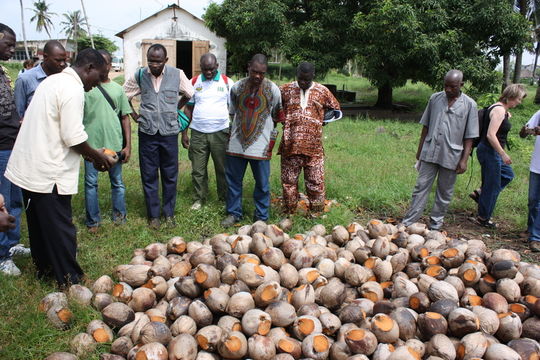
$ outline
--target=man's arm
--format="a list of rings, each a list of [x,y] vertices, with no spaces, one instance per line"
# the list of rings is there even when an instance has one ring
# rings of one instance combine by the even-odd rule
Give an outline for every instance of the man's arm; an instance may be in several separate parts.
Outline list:
[[[181,138],[182,146],[186,149],[188,149],[190,144],[188,130],[190,129],[188,128],[182,132],[182,140]],[[194,105],[191,104],[187,104],[184,109],[184,112],[189,119],[192,120],[193,111]]]
[[[428,127],[424,125],[422,129],[420,138],[416,155],[416,159],[419,160],[420,158],[421,150],[422,152],[424,142],[426,137],[428,133],[429,128]]]
[[[139,117],[139,115],[134,109],[132,102],[133,97],[134,97],[140,94],[141,92],[140,88],[135,78],[135,76],[131,76],[126,79],[126,80],[123,86],[124,91],[127,97],[132,110],[133,111],[129,114],[135,122],[137,122]]]
[[[15,84],[14,95],[17,112],[22,122],[26,109],[26,93],[25,88],[26,88],[24,80],[20,77],[19,76],[15,82]]]
[[[129,117],[129,115],[123,115],[122,118],[121,124],[122,128],[123,138],[125,141],[125,147],[120,151],[122,152],[124,156],[123,163],[127,163],[129,161],[131,154],[131,125]]]
[[[456,169],[456,174],[460,174],[464,173],[467,169],[467,164],[472,148],[473,143],[473,139],[469,138],[470,139],[465,139],[463,142],[463,149],[460,160]]]
[[[75,151],[81,155],[87,160],[93,163],[95,168],[99,171],[106,171],[110,169],[112,165],[114,165],[112,160],[103,153],[93,148],[85,141],[81,143],[70,147]]]

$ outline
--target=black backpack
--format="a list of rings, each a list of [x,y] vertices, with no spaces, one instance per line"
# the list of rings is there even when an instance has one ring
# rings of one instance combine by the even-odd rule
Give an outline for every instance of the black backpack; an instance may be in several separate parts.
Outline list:
[[[478,110],[479,137],[473,139],[473,149],[477,147],[482,140],[486,138],[488,128],[490,123],[489,119],[489,115],[492,109],[497,106],[503,106],[501,105],[490,105],[492,106],[485,107]]]

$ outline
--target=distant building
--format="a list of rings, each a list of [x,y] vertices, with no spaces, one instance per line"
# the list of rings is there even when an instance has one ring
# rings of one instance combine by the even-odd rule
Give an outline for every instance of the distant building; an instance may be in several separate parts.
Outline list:
[[[207,52],[211,52],[217,57],[220,71],[225,73],[227,56],[225,45],[226,40],[218,36],[207,28],[203,20],[176,5],[172,5],[142,20],[115,35],[123,39],[124,61],[124,69],[127,74],[136,72],[137,68],[147,65],[146,60],[147,49],[154,43],[161,43],[167,50],[169,60],[167,64],[182,69],[188,78],[200,74],[199,60],[201,55]]]
[[[41,61],[43,58],[43,48],[45,44],[48,40],[27,40],[27,44],[30,57],[33,58],[37,57]],[[24,41],[17,41],[16,44],[15,54],[12,58],[12,60],[23,62],[26,58],[26,54],[25,50]],[[70,58],[74,55],[76,46],[74,41],[70,39],[57,39],[64,47],[67,52],[68,58]]]
[[[528,64],[530,65],[522,65],[521,70],[521,78],[532,78],[532,74],[534,65],[532,64]],[[536,77],[538,77],[538,71],[537,69]]]

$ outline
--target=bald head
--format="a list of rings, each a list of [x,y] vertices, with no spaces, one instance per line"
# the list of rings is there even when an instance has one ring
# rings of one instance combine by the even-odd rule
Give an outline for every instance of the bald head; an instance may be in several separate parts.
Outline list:
[[[217,59],[214,54],[210,53],[206,53],[201,56],[200,63],[200,65],[201,71],[204,76],[204,78],[208,80],[212,79],[216,76],[218,67]]]
[[[456,99],[460,96],[461,92],[461,88],[463,85],[463,73],[459,70],[449,70],[444,79],[444,90],[449,101]]]
[[[60,72],[67,66],[66,62],[67,58],[67,54],[64,47],[60,42],[55,40],[51,40],[46,43],[43,50],[43,62],[41,66],[47,75],[55,74]]]
[[[445,76],[444,78],[445,82],[446,80],[453,81],[457,81],[461,83],[463,80],[463,73],[459,70],[453,69],[449,71],[448,71]]]
[[[55,40],[49,40],[45,45],[43,49],[44,54],[48,54],[50,55],[55,49],[59,49],[61,51],[65,52],[65,48],[64,47],[59,41]]]

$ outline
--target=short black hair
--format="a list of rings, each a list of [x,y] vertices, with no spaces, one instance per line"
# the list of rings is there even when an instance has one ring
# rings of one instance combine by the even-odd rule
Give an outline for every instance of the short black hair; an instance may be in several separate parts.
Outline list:
[[[297,74],[303,73],[310,74],[314,74],[315,72],[315,67],[312,63],[308,62],[303,62],[299,64],[297,68]]]
[[[90,48],[86,48],[78,53],[73,65],[75,67],[83,67],[89,64],[93,64],[97,68],[101,67],[106,65],[105,61],[102,55],[97,50]]]
[[[2,23],[0,23],[0,33],[5,33],[10,34],[15,37],[16,37],[15,32],[8,26]]]
[[[268,61],[266,56],[263,54],[262,54],[258,53],[260,54],[255,54],[251,59],[249,63],[250,64],[257,63],[263,65],[268,65]]]
[[[64,51],[65,51],[63,44],[56,40],[50,40],[49,42],[48,40],[43,49],[43,52],[49,55],[54,48],[58,48]]]
[[[107,57],[109,61],[109,63],[112,62],[112,55],[107,50],[103,49],[99,49],[98,52],[103,56]]]
[[[147,57],[151,52],[158,51],[162,51],[165,57],[167,57],[167,51],[165,47],[161,44],[157,43],[155,44],[153,44],[148,48],[147,53]]]

